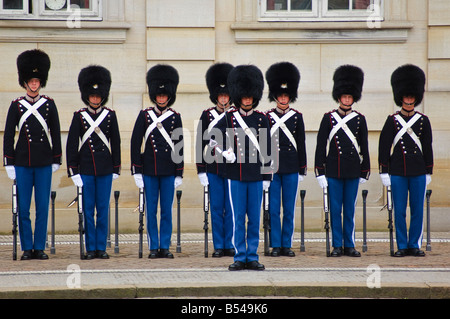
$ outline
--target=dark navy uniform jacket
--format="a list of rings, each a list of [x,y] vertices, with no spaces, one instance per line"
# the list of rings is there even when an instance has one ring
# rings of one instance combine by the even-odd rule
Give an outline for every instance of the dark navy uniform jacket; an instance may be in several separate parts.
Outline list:
[[[409,176],[414,176],[426,174],[432,174],[433,170],[433,161],[432,134],[431,125],[428,117],[418,112],[421,116],[420,119],[413,124],[412,129],[420,140],[422,147],[422,151],[408,133],[404,134],[391,153],[391,148],[397,132],[401,130],[402,126],[395,117],[398,113],[407,123],[412,117],[407,117],[398,112],[387,118],[381,133],[379,143],[379,169],[380,173],[388,173],[392,175]]]
[[[108,175],[113,173],[120,174],[121,166],[121,162],[120,135],[116,113],[114,110],[103,107],[102,111],[95,114],[91,113],[88,108],[84,108],[74,113],[71,125],[68,134],[66,150],[68,175],[70,177],[78,174],[100,176]],[[94,121],[104,112],[110,111],[99,127],[107,138],[110,144],[111,150],[94,131],[79,150],[79,146],[86,131],[90,129],[90,124],[85,120],[82,114],[85,110]]]
[[[315,156],[315,172],[316,176],[324,175],[333,178],[363,178],[368,179],[370,174],[370,161],[368,147],[368,131],[365,116],[353,110],[358,115],[346,123],[348,128],[352,132],[356,139],[360,148],[360,155],[343,129],[338,130],[330,142],[328,140],[330,132],[337,123],[331,113],[336,112],[342,118],[338,111],[334,111],[325,113],[321,122],[317,138],[317,142]],[[327,154],[327,145],[329,149]]]
[[[131,167],[132,175],[137,174],[142,174],[152,176],[166,176],[170,175],[182,177],[184,168],[183,147],[183,139],[181,115],[173,110],[172,108],[168,108],[165,112],[170,111],[174,113],[161,123],[174,145],[174,151],[171,147],[160,131],[157,126],[153,130],[149,136],[145,144],[143,154],[141,149],[147,129],[153,122],[148,112],[154,110],[156,115],[159,117],[159,111],[154,106],[140,112],[135,123],[131,139]]]
[[[18,98],[11,103],[7,116],[4,135],[4,166],[11,165],[31,167],[47,166],[53,164],[61,164],[62,156],[59,115],[55,103],[51,98],[42,95],[37,102],[41,99],[48,100],[37,110],[44,119],[50,131],[51,145],[48,139],[45,131],[40,122],[32,115],[28,117],[21,129],[18,136],[17,145],[14,145],[16,130],[19,124],[21,117],[28,110],[20,104],[20,100],[26,100],[25,97]],[[33,105],[34,103],[28,102]]]
[[[228,111],[224,117],[218,123],[216,127],[224,133],[228,131],[228,135],[223,138],[225,145],[218,145],[225,151],[231,144],[237,159],[234,163],[226,162],[226,177],[230,179],[249,182],[254,181],[271,180],[272,176],[270,150],[271,152],[270,133],[270,127],[268,119],[264,113],[257,111],[253,109],[245,115],[240,114],[243,120],[256,137],[259,143],[261,152],[260,153],[251,141],[238,122],[235,115],[240,110],[234,110]]]
[[[225,176],[225,163],[226,161],[220,153],[216,152],[214,148],[209,146],[210,139],[217,140],[221,134],[217,135],[217,128],[208,132],[209,125],[216,119],[211,112],[218,109],[216,107],[212,107],[203,111],[200,118],[197,129],[196,152],[197,164],[196,162],[197,173],[202,173],[206,172],[216,174],[221,176]],[[218,112],[217,112],[219,116],[223,114]]]
[[[276,155],[276,160],[274,157],[274,160],[278,167],[274,167],[275,172],[282,174],[298,173],[301,175],[306,175],[307,171],[307,163],[305,139],[305,128],[302,114],[296,110],[290,108],[295,114],[284,122],[286,127],[291,133],[296,143],[296,147],[293,145],[288,137],[280,127],[272,137],[273,147],[277,147],[277,149],[272,149],[272,153]],[[273,114],[282,120],[283,115],[275,107],[266,113],[269,119],[270,127],[274,126],[276,122],[273,118]]]

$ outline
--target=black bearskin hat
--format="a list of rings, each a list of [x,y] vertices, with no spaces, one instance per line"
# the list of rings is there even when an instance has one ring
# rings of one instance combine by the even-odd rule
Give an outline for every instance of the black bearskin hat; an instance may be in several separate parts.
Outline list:
[[[179,76],[177,70],[173,67],[169,65],[159,64],[149,69],[147,76],[147,82],[149,93],[150,98],[152,102],[156,102],[156,96],[160,94],[164,94],[168,95],[169,99],[167,106],[173,105],[176,99],[176,93],[179,82]]]
[[[364,75],[363,71],[359,68],[355,66],[351,65],[343,65],[336,69],[333,78],[334,84],[332,96],[335,101],[338,103],[342,95],[347,94],[352,95],[354,102],[357,103],[361,99],[364,80]]]
[[[235,106],[239,107],[241,104],[241,99],[244,97],[253,97],[253,108],[257,107],[262,97],[264,86],[264,78],[262,73],[260,69],[253,65],[241,65],[234,68],[230,73],[228,77],[228,83],[230,94],[231,99]]]
[[[416,106],[420,104],[423,99],[425,88],[426,76],[422,69],[414,65],[406,64],[396,69],[393,73],[391,77],[391,85],[393,90],[394,100],[397,106],[402,106],[403,97],[408,96],[414,96],[416,99]]]
[[[297,93],[300,80],[300,73],[296,66],[289,62],[281,62],[272,65],[266,72],[266,80],[268,84],[269,88],[269,100],[273,102],[277,99],[278,96],[284,93],[288,94],[290,98],[291,102],[295,102],[297,98]]]
[[[95,65],[91,65],[81,70],[79,75],[78,80],[79,89],[81,93],[81,97],[83,101],[86,105],[89,105],[89,95],[99,95],[102,100],[101,104],[102,106],[106,104],[108,100],[112,81],[110,72],[105,68],[101,66]]]
[[[217,104],[217,99],[219,94],[225,94],[229,95],[228,83],[227,82],[228,76],[233,67],[230,63],[216,63],[209,68],[206,74],[206,82],[210,95],[210,99],[212,103]]]
[[[17,59],[18,77],[19,85],[26,89],[24,82],[25,83],[34,78],[38,78],[40,80],[42,89],[46,86],[48,78],[48,74],[50,69],[51,64],[49,56],[44,52],[40,50],[35,49],[33,50],[25,51],[19,55]]]

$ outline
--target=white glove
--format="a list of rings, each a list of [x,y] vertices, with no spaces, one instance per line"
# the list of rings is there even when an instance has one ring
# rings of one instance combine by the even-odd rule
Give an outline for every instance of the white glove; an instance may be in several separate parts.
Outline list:
[[[360,184],[363,184],[367,182],[368,181],[364,178],[360,178],[359,181]]]
[[[300,175],[299,173],[298,178],[298,183],[302,182],[304,180],[305,176],[304,175]]]
[[[76,175],[71,176],[71,178],[73,182],[75,185],[75,186],[79,187],[83,187],[83,182],[80,174],[76,174]]]
[[[209,183],[208,178],[206,173],[199,173],[198,176],[201,184],[205,187],[209,185]]]
[[[119,175],[115,173],[114,172],[112,177],[114,181],[115,180],[119,177]]]
[[[426,174],[426,185],[427,185],[432,181],[431,174]]]
[[[380,176],[382,183],[385,187],[391,186],[391,182],[389,174],[385,173],[381,173],[383,174],[380,174]]]
[[[269,189],[271,182],[266,180],[264,180],[263,183],[263,190],[266,191]]]
[[[139,188],[144,188],[144,185],[143,178],[142,174],[134,174],[133,176],[135,180],[136,186]]]
[[[174,185],[175,189],[182,185],[182,177],[178,176],[176,177],[175,178]]]
[[[324,189],[328,187],[327,179],[326,179],[325,175],[321,175],[317,177],[317,182],[318,180],[319,186],[323,189]]]
[[[59,170],[60,166],[59,164],[52,164],[52,173],[57,172],[55,171]]]
[[[236,157],[233,151],[230,149],[231,150],[224,151],[223,150],[222,155],[228,162],[233,163],[236,161]]]
[[[9,166],[5,166],[5,170],[6,170],[8,177],[9,178],[12,180],[15,180],[16,179],[15,168],[13,165],[7,165]]]

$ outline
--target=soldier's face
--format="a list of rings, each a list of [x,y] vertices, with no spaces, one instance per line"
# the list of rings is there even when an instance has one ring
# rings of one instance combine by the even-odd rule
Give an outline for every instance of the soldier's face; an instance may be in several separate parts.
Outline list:
[[[219,104],[219,108],[220,106],[224,107],[229,103],[230,99],[229,95],[225,94],[219,94],[217,100]]]
[[[100,106],[101,102],[102,101],[100,96],[98,95],[90,95],[89,98],[89,102],[91,106],[95,108],[96,107]]]
[[[406,110],[408,111],[412,111],[413,110],[415,106],[416,98],[413,96],[406,96],[404,97],[403,98],[403,103],[402,107]]]
[[[163,107],[167,106],[169,100],[168,95],[164,94],[160,94],[156,96],[156,101],[158,105],[158,106]]]
[[[340,106],[344,109],[352,108],[351,107],[354,102],[353,96],[348,94],[345,94],[341,96],[340,102]]]
[[[277,105],[279,108],[284,110],[285,109],[288,107],[289,107],[290,98],[288,94],[284,93],[277,97]]]
[[[28,88],[33,92],[35,92],[39,91],[41,84],[40,80],[36,78],[30,79],[27,83]]]
[[[248,111],[252,109],[253,107],[253,97],[243,97],[241,100],[241,106],[243,110]]]

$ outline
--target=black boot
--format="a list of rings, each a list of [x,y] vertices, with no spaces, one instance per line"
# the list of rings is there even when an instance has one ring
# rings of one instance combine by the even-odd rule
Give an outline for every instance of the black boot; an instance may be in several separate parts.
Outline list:
[[[344,255],[352,257],[361,257],[360,251],[359,253],[355,248],[351,247],[345,247],[344,250]]]
[[[342,256],[342,247],[335,247],[331,253],[331,255],[329,256],[334,257],[338,257]]]

